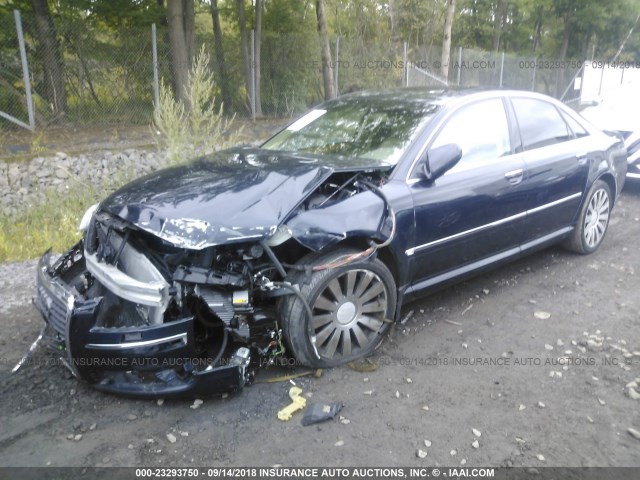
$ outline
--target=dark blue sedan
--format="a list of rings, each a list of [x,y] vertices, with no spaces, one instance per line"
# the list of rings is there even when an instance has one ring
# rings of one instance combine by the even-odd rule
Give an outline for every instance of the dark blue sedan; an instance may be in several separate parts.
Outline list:
[[[601,131],[551,97],[519,91],[452,92],[402,91],[348,95],[318,106],[258,147],[226,150],[144,177],[126,186],[87,211],[81,223],[84,239],[52,265],[47,254],[38,265],[38,305],[46,321],[48,338],[75,375],[102,390],[137,397],[196,395],[236,390],[252,381],[255,371],[288,355],[309,366],[333,367],[370,354],[399,315],[404,301],[558,242],[581,254],[594,253],[606,235],[610,212],[624,184],[627,154],[621,138]]]

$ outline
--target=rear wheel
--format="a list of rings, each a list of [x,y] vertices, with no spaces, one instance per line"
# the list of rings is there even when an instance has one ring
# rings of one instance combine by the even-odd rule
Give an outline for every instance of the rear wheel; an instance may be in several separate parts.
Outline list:
[[[569,250],[582,254],[588,254],[593,252],[598,249],[604,238],[608,227],[612,203],[610,187],[603,180],[598,180],[593,185],[589,191],[587,198],[581,209],[577,225],[566,245]]]
[[[396,287],[393,277],[386,266],[378,259],[371,259],[335,268],[317,271],[308,276],[301,274],[296,278],[302,296],[306,299],[312,314],[311,319],[301,299],[292,295],[284,303],[281,312],[283,327],[287,342],[296,357],[306,365],[317,367],[330,367],[340,365],[370,354],[379,344],[388,330],[395,311],[396,301]],[[311,266],[323,265],[355,252],[351,249],[340,249],[311,261]]]

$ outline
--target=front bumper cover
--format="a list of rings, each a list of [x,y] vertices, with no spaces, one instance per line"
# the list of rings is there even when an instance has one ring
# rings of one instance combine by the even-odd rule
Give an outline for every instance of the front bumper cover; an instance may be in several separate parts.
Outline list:
[[[137,398],[166,398],[216,394],[236,391],[242,388],[249,378],[244,364],[231,364],[216,367],[198,364],[199,359],[194,357],[194,317],[187,317],[163,324],[140,327],[106,328],[94,326],[104,300],[102,296],[85,300],[75,289],[60,278],[60,263],[50,267],[50,255],[48,251],[40,260],[37,267],[37,295],[34,303],[50,328],[51,336],[48,343],[53,345],[73,374],[99,390]],[[83,248],[76,246],[73,250],[81,252]]]

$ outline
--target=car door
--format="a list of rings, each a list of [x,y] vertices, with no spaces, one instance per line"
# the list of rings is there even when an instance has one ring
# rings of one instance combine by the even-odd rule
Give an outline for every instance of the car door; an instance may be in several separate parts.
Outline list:
[[[524,163],[520,154],[513,154],[510,127],[502,97],[482,100],[460,107],[447,118],[435,135],[429,149],[452,143],[460,147],[463,155],[459,163],[441,177],[431,182],[421,178],[418,171],[414,172],[409,183],[415,211],[415,246],[406,252],[411,260],[413,283],[410,294],[478,268],[494,259],[518,254],[527,201],[523,185]]]
[[[525,166],[525,183],[528,189],[529,199],[527,206],[528,213],[523,233],[525,244],[538,243],[542,240],[566,233],[578,212],[588,175],[590,141],[584,128],[566,112],[562,113],[556,105],[543,99],[522,97],[513,97],[511,101],[519,128],[521,143],[515,150],[521,151]]]

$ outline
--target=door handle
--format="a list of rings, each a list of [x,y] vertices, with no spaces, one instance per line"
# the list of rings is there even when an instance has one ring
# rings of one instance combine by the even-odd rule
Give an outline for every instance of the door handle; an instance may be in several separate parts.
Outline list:
[[[507,179],[511,184],[515,185],[521,182],[523,178],[523,169],[519,169],[511,171],[510,171],[504,174],[505,179]]]

